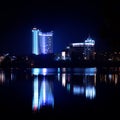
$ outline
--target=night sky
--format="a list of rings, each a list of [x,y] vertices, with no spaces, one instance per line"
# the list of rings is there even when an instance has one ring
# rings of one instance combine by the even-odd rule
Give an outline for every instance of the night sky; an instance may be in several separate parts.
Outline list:
[[[24,2],[17,0],[19,1],[16,0],[16,2],[12,1],[3,1],[0,5],[0,53],[22,54],[31,54],[32,52],[32,31],[31,31],[33,27],[37,27],[39,29],[44,32],[48,32],[52,30],[54,32],[53,41],[54,49],[54,53],[59,52],[65,48],[69,43],[76,42],[82,42],[88,37],[89,33],[94,40],[95,40],[96,44],[96,51],[109,50],[120,50],[119,42],[120,40],[120,29],[119,31],[120,25],[120,6],[119,2],[103,0],[90,1],[84,0],[83,1],[71,0],[55,0],[57,1],[49,0],[32,0]]]

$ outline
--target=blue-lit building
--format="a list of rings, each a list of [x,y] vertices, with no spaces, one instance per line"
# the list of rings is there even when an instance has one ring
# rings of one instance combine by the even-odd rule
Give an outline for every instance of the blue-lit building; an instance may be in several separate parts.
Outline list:
[[[44,33],[39,30],[40,29],[34,28],[32,30],[32,35],[33,33],[32,37],[33,35],[32,41],[33,39],[32,53],[36,55],[43,54],[48,54],[53,53],[53,32],[51,31],[52,32],[48,32]]]
[[[38,43],[39,39],[39,30],[37,28],[33,28],[32,31],[32,53],[36,55],[40,54],[39,53]]]

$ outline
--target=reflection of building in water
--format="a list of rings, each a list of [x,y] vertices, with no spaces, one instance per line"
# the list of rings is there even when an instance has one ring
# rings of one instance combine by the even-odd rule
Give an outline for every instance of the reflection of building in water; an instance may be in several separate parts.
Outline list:
[[[4,84],[3,83],[5,84],[9,84],[10,80],[12,80],[14,76],[12,72],[11,74],[11,71],[7,70],[9,71],[2,70],[1,68],[0,73],[0,84]]]
[[[4,83],[5,81],[5,75],[4,71],[0,71],[0,83]]]
[[[53,91],[53,87],[51,81],[48,81],[45,76],[43,76],[41,80],[40,81],[38,74],[39,76],[39,74],[38,70],[40,69],[35,69],[33,75],[34,73],[34,77],[33,90],[33,100],[32,107],[33,111],[39,110],[43,107],[48,106],[54,107],[54,100]],[[43,70],[44,71],[43,74],[44,75],[45,71]]]
[[[23,80],[27,79],[28,76],[29,78],[29,74],[27,70],[22,70],[14,68],[9,68],[11,69],[0,69],[0,83],[8,84],[14,81],[15,80],[20,80],[18,79]]]
[[[53,108],[54,106],[54,98],[52,92],[51,86],[49,82],[48,81],[44,79],[41,83],[40,93],[39,106],[40,107],[48,105],[52,105]]]
[[[88,98],[93,99],[96,95],[96,87],[95,89],[96,83],[96,68],[86,68],[83,70],[83,69],[79,71],[83,71],[81,72],[78,73],[80,74],[76,73],[78,74],[74,73],[69,73],[65,72],[67,73],[64,72],[60,74],[58,71],[58,80],[62,79],[61,80],[62,84],[63,87],[67,87],[65,88],[70,92],[71,92],[75,95],[85,95],[87,99]]]
[[[32,106],[33,110],[37,110],[38,108],[38,77],[37,75],[34,79],[33,88],[33,103],[32,105],[33,107]]]
[[[103,82],[101,81],[113,83],[116,84],[119,82],[120,82],[119,79],[120,81],[120,74],[114,73],[110,73],[106,74],[100,74],[100,81]]]
[[[98,72],[99,76],[100,82],[102,82],[114,84],[116,85],[116,84],[120,83],[120,67],[102,67],[99,72],[99,74]]]

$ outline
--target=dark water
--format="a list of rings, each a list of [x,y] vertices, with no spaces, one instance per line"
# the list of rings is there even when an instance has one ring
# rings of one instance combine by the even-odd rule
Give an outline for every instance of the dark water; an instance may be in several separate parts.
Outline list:
[[[120,67],[98,68],[92,68],[45,68],[23,69],[8,69],[6,70],[0,69],[0,114],[4,119],[8,117],[11,119],[16,119],[20,118],[22,119],[26,118],[31,120],[45,118],[51,119],[52,118],[79,118],[83,117],[86,118],[89,114],[89,118],[96,118],[96,114],[98,116],[97,118],[105,116],[110,116],[114,117],[119,116],[120,102]]]

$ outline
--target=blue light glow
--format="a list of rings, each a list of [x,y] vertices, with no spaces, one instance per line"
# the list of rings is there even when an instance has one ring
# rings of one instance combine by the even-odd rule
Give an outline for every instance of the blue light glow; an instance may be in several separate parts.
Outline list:
[[[43,76],[47,75],[47,68],[33,68],[32,70],[32,74],[35,75],[43,75]]]
[[[92,75],[96,74],[97,70],[97,68],[95,67],[91,68],[85,68],[85,75]]]
[[[32,70],[32,74],[35,75],[39,75],[40,71],[40,69],[38,68],[33,68]]]
[[[68,83],[67,86],[67,90],[70,91],[70,83]]]
[[[58,70],[58,73],[60,73],[60,68],[56,69]]]
[[[33,39],[33,47],[32,45],[33,48],[32,53],[36,55],[42,54],[53,53],[53,45],[52,40],[53,36],[53,32],[42,33],[42,32],[38,30],[40,29],[35,28],[32,29]]]
[[[60,73],[58,73],[58,81],[60,81]]]
[[[86,41],[85,39],[85,44],[88,45],[95,45],[95,41],[89,36],[87,39]]]
[[[35,112],[38,108],[38,75],[34,80],[34,84],[33,89],[34,87],[33,97],[33,101],[32,108]]]
[[[45,54],[46,54],[46,50],[45,52],[46,49],[45,38],[45,37],[46,36],[42,36],[42,53]]]
[[[34,28],[33,29],[32,31],[33,35],[33,49],[32,53],[36,55],[40,54],[39,53],[38,48],[38,36],[39,30]]]
[[[82,94],[84,94],[84,87],[76,86],[74,86],[73,89],[73,94],[77,95]]]
[[[40,96],[39,99],[40,97],[39,102],[39,110],[42,106],[51,105],[53,108],[54,106],[54,98],[52,92],[52,90],[50,84],[47,80],[44,79],[41,84],[40,92]]]
[[[34,79],[33,88],[33,96],[32,105],[32,109],[33,111],[37,111],[41,109],[41,107],[48,106],[49,105],[53,107],[54,107],[54,97],[52,91],[52,85],[51,87],[52,84],[45,79],[45,76],[41,82],[41,85],[39,82],[38,77],[37,75]]]
[[[93,99],[96,95],[96,90],[94,86],[87,86],[86,89],[85,94],[87,99],[88,98]]]
[[[40,51],[40,54],[44,54],[53,53],[53,45],[52,41],[53,33],[51,32],[44,33],[40,32],[39,35],[40,45],[40,49],[39,47]]]

